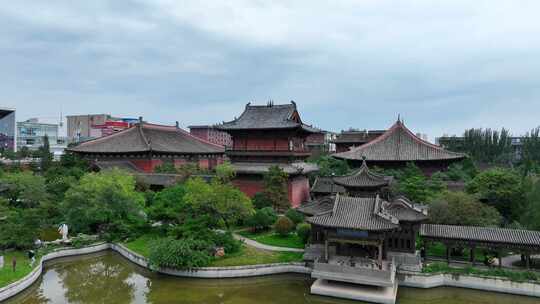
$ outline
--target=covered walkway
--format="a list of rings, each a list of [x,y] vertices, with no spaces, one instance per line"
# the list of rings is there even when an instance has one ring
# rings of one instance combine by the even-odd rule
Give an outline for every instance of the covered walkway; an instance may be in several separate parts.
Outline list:
[[[449,264],[452,248],[467,248],[470,250],[469,255],[471,264],[475,265],[475,250],[480,249],[485,249],[494,252],[499,262],[498,266],[502,267],[501,258],[501,252],[504,250],[520,253],[527,269],[529,269],[531,264],[531,254],[535,254],[540,253],[540,231],[534,231],[515,229],[494,228],[486,227],[462,226],[445,225],[423,224],[420,229],[420,235],[423,240],[424,251],[431,243],[436,242],[443,243],[446,247],[446,259]]]

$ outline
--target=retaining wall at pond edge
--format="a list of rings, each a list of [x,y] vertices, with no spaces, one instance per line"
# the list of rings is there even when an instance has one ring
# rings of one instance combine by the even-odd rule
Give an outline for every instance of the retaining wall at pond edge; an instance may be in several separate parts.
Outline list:
[[[515,282],[505,278],[484,276],[447,274],[435,274],[412,272],[400,272],[397,277],[399,281],[399,286],[413,287],[418,288],[430,288],[447,286],[448,287],[455,287],[473,289],[528,296],[536,297],[540,297],[540,284],[533,282]]]

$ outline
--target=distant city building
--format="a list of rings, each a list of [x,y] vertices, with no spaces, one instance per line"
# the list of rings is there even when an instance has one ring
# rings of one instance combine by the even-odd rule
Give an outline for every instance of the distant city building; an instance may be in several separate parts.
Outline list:
[[[122,118],[114,117],[108,114],[92,114],[88,115],[73,115],[67,116],[67,137],[70,142],[76,142],[103,137],[126,129],[132,126],[133,124],[138,122],[138,119],[130,118]]]
[[[332,132],[328,131],[321,130],[320,132],[314,133],[307,136],[306,141],[306,147],[312,154],[323,153],[332,153],[336,151],[336,146],[334,142],[336,138],[336,134]]]
[[[360,146],[373,140],[383,134],[386,130],[361,130],[352,129],[345,131],[341,131],[341,133],[337,135],[333,142],[335,144],[337,153],[349,151],[352,148]]]
[[[21,122],[17,122],[17,145],[18,151],[24,147],[28,148],[30,150],[36,150],[44,145],[44,137],[47,136],[48,138],[51,152],[57,155],[61,155],[66,147],[67,145],[65,137],[59,137],[59,125],[55,124],[39,122],[38,118],[34,118]]]
[[[15,109],[0,108],[0,150],[7,150],[16,151],[16,113]]]
[[[215,127],[210,125],[193,125],[188,127],[192,135],[197,137],[215,144],[221,145],[227,147],[232,147],[233,142],[231,136],[226,132],[219,130]]]

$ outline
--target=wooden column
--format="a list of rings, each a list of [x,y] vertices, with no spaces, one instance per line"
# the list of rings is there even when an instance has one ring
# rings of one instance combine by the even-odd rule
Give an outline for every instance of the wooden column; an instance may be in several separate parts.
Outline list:
[[[502,263],[501,254],[499,250],[496,251],[496,256],[498,260],[498,267],[500,268],[502,267]]]
[[[382,269],[382,243],[383,242],[379,243],[378,248],[378,254],[379,268]]]
[[[329,259],[328,254],[328,241],[329,240],[325,239],[325,259],[327,263],[328,261],[328,257]]]
[[[525,259],[526,269],[530,269],[530,255],[528,252],[525,256]]]
[[[470,249],[470,261],[473,266],[475,265],[475,249],[476,248],[472,247]]]
[[[446,255],[447,263],[450,264],[450,252],[451,248],[449,244],[445,244],[446,246]]]

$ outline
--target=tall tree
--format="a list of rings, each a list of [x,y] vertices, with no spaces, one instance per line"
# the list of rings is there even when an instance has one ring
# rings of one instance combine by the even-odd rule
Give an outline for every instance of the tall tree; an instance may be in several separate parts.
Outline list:
[[[477,200],[474,196],[461,192],[455,192],[445,191],[434,198],[429,204],[430,208],[429,217],[430,215],[430,222],[438,224],[458,225],[479,226],[498,226],[501,221],[501,217],[498,211],[493,207],[484,204]]]
[[[499,168],[495,168],[483,172],[479,174],[466,185],[466,191],[472,194],[476,194],[479,199],[496,208],[501,214],[507,222],[512,222],[518,218],[522,209],[524,199],[523,194],[521,179],[518,173],[513,170]]]
[[[276,165],[272,165],[269,169],[264,175],[264,192],[267,198],[271,201],[273,206],[275,210],[284,211],[291,205],[288,198],[288,191],[287,186],[288,178],[288,174]]]
[[[41,169],[43,172],[47,171],[50,167],[52,163],[53,159],[53,155],[50,151],[50,147],[49,138],[46,134],[43,138],[43,144],[39,149],[39,153]]]
[[[523,141],[523,159],[525,162],[529,162],[533,163],[540,164],[540,126],[530,131],[524,138]]]

